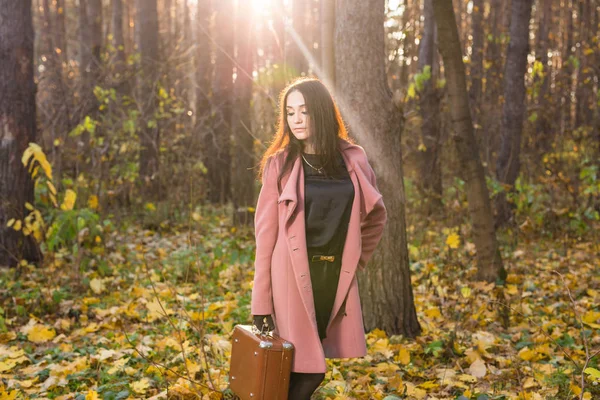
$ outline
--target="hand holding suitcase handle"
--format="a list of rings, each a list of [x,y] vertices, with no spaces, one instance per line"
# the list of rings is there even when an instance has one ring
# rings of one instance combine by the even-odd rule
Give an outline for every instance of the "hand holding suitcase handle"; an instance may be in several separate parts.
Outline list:
[[[259,331],[264,332],[269,331],[273,331],[275,328],[274,322],[271,316],[272,315],[254,315],[253,318],[253,324]]]

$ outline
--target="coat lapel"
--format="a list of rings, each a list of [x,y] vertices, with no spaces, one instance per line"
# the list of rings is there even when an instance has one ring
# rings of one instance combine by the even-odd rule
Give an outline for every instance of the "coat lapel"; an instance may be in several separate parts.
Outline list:
[[[282,192],[278,199],[278,203],[287,202],[286,213],[284,220],[284,231],[287,242],[295,280],[305,309],[311,320],[315,332],[318,331],[316,323],[314,302],[311,284],[305,231],[304,192],[304,174],[300,157],[298,157],[293,164],[291,171],[283,187]]]

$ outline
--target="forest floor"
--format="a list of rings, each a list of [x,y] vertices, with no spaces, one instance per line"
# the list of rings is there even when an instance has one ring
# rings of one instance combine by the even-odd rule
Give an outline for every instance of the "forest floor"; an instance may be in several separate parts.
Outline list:
[[[97,247],[73,254],[67,251],[47,254],[43,267],[23,266],[18,277],[15,270],[0,270],[0,399],[44,398],[63,399],[111,399],[148,398],[203,399],[234,398],[228,388],[228,364],[231,350],[230,335],[235,324],[250,324],[249,304],[252,284],[254,244],[251,228],[235,229],[216,213],[196,217],[192,227],[164,227],[158,232],[135,226],[108,234]],[[409,228],[412,280],[418,317],[424,331],[415,340],[374,330],[367,334],[368,356],[360,359],[328,360],[328,373],[314,399],[600,399],[600,244],[592,240],[573,241],[520,237],[518,244],[502,252],[509,275],[507,284],[502,287],[470,280],[476,271],[474,246],[455,232],[430,227],[417,238],[414,227]]]

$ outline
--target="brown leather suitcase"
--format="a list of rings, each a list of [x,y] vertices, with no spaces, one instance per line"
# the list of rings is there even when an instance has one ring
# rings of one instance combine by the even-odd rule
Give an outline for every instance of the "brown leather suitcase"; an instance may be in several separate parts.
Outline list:
[[[251,325],[236,325],[233,331],[229,378],[230,388],[241,400],[287,400],[294,348],[293,344],[286,341],[275,334],[269,335],[257,333]]]

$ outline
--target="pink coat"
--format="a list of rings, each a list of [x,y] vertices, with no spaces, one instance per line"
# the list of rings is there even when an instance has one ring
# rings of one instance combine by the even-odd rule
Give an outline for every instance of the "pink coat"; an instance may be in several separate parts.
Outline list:
[[[346,240],[343,250],[341,272],[331,317],[328,324],[325,339],[321,342],[318,333],[309,269],[305,232],[304,199],[304,174],[300,156],[294,163],[290,173],[283,177],[281,195],[277,189],[277,179],[286,154],[280,152],[272,156],[266,164],[256,209],[255,222],[256,250],[254,284],[252,291],[251,314],[256,315],[272,315],[276,326],[275,333],[294,344],[295,350],[292,371],[319,373],[327,372],[325,358],[338,358],[361,357],[366,355],[366,345],[359,293],[355,272],[357,268],[364,269],[381,238],[387,215],[382,196],[377,188],[375,175],[362,148],[341,139],[339,147],[342,152],[355,192]]]

